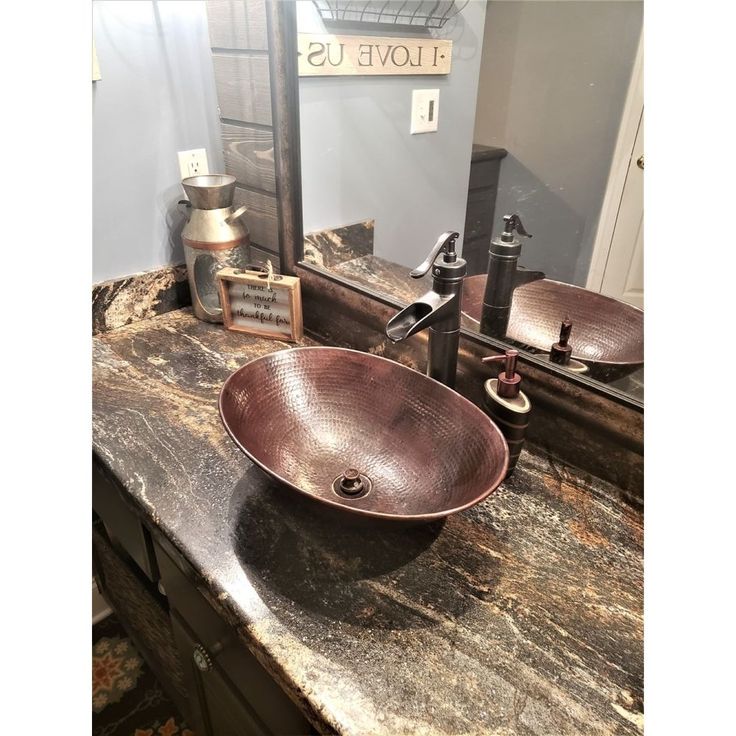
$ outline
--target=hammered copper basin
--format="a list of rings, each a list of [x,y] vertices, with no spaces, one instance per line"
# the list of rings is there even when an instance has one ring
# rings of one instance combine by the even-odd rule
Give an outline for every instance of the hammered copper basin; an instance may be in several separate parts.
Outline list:
[[[514,291],[507,336],[512,340],[543,352],[549,352],[552,345],[558,341],[562,319],[569,319],[574,323],[569,344],[573,347],[572,358],[592,365],[607,366],[638,366],[644,362],[643,339],[643,311],[621,301],[580,287],[549,279],[542,279],[517,287]],[[479,325],[486,279],[485,274],[467,278],[464,284],[462,311],[473,322]]]
[[[508,465],[508,448],[498,428],[481,410],[449,388],[398,363],[366,353],[333,347],[308,347],[275,352],[249,362],[227,379],[220,395],[219,408],[225,428],[243,452],[271,476],[295,490],[325,504],[365,516],[399,520],[433,520],[461,511],[483,500],[503,481]]]

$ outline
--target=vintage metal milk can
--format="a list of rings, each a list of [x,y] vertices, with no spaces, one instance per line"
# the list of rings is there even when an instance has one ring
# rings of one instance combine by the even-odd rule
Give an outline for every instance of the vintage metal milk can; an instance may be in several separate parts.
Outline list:
[[[222,311],[220,306],[216,274],[221,268],[230,267],[245,269],[248,263],[250,238],[247,229],[240,219],[246,210],[244,205],[233,211],[232,206],[235,187],[235,177],[228,175],[200,175],[183,179],[182,185],[189,199],[178,202],[189,207],[189,219],[182,232],[183,243],[194,314],[200,319],[210,322],[223,322]]]

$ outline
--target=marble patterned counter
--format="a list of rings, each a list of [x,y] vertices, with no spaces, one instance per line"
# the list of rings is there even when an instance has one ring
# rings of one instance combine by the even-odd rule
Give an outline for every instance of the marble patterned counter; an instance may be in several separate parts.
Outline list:
[[[187,559],[246,644],[321,732],[347,734],[535,734],[539,736],[642,734],[643,634],[642,516],[616,488],[531,448],[523,452],[515,474],[483,503],[440,524],[412,527],[376,526],[345,518],[273,483],[236,448],[221,425],[217,408],[218,391],[227,376],[250,359],[290,345],[242,336],[194,319],[189,310],[180,310],[115,329],[94,338],[93,446],[97,458],[116,479],[150,525],[169,539]]]

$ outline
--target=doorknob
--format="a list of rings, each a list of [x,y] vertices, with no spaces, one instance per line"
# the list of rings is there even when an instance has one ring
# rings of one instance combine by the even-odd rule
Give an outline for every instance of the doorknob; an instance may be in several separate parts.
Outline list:
[[[198,669],[203,672],[207,672],[213,669],[212,661],[206,650],[201,645],[197,644],[193,650],[193,659]]]
[[[638,167],[643,170],[644,168],[644,156],[643,154],[637,159],[637,163],[636,161]]]

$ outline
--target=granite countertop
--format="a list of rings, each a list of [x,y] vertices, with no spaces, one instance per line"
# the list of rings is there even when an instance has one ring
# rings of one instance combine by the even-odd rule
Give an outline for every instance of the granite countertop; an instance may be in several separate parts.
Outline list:
[[[642,512],[627,505],[617,488],[580,472],[533,448],[523,452],[514,475],[484,502],[441,523],[407,528],[357,525],[272,482],[237,449],[221,425],[217,408],[218,391],[229,374],[250,359],[291,345],[244,336],[194,319],[189,310],[179,310],[110,331],[94,339],[93,418],[95,457],[113,474],[147,520],[180,550],[251,650],[321,731],[349,734],[536,734],[544,736],[642,733],[643,633]]]

